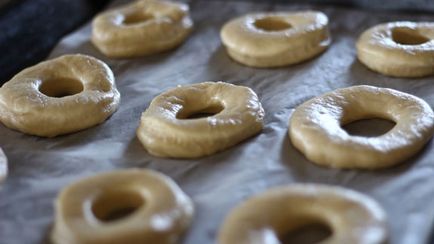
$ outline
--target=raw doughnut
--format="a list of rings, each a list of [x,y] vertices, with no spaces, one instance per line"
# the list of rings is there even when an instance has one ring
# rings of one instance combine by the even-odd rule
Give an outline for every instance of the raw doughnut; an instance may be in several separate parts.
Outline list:
[[[1,148],[0,149],[0,183],[6,179],[8,171],[7,158]]]
[[[386,75],[398,77],[420,77],[434,74],[434,39],[434,23],[423,22],[419,23],[411,22],[392,22],[375,26],[365,31],[359,38],[357,45],[358,59],[369,68],[375,71]]]
[[[193,22],[189,15],[189,9],[187,4],[167,1],[147,0],[140,0],[117,9],[111,10],[101,14],[96,17],[93,22],[92,41],[97,48],[104,54],[109,57],[119,58],[126,57],[134,57],[148,55],[171,49],[181,44],[190,32],[193,26]]]
[[[65,55],[58,58],[43,62],[20,72],[0,88],[0,121],[8,127],[28,134],[46,137],[50,137],[75,132],[104,122],[118,107],[120,95],[116,88],[112,71],[106,64],[92,57],[83,55]]]
[[[385,213],[379,205],[371,198],[351,190],[338,187],[310,184],[297,184],[291,186],[274,188],[251,198],[237,207],[227,216],[219,233],[219,244],[263,244],[280,243],[286,234],[306,226],[314,224],[321,224],[331,229],[331,235],[320,243],[337,244],[347,243],[358,244],[381,244],[387,239],[386,220]]]
[[[256,94],[249,88],[221,82],[204,82],[197,84],[179,87],[161,94],[153,99],[148,109],[142,114],[140,126],[137,131],[137,136],[150,154],[163,157],[192,158],[209,155],[227,148],[238,143],[243,140],[256,134],[262,129],[264,113],[263,109]],[[199,114],[207,114],[212,116],[201,118],[191,117]]]
[[[226,47],[230,57],[239,62],[246,65],[256,67],[275,67],[295,64],[312,58],[325,50],[329,45],[331,41],[328,29],[328,17],[321,12],[309,11],[291,12],[261,13],[250,14],[242,16],[230,21],[224,25],[221,31],[221,38],[223,43]]]
[[[169,178],[159,173],[149,170],[130,169],[101,174],[79,181],[63,189],[56,201],[56,211],[55,222],[51,238],[55,244],[71,244],[75,243],[86,244],[110,243],[115,244],[154,243],[163,244],[178,243],[180,237],[190,224],[193,213],[193,204],[189,197]]]
[[[368,86],[363,85],[340,89],[325,94],[312,99],[297,107],[292,116],[289,127],[289,136],[294,146],[303,153],[310,160],[318,164],[338,168],[360,168],[371,169],[387,167],[397,164],[407,159],[419,151],[432,136],[434,131],[434,114],[429,105],[421,99],[411,95],[391,89]],[[381,136],[373,137],[351,136],[341,126],[357,120],[370,118],[380,118],[393,121],[397,124],[389,131]]]

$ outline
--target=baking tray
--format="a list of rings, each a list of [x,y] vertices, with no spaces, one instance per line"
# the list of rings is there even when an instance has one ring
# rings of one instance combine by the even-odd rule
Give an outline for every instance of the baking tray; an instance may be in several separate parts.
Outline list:
[[[398,12],[380,12],[316,5],[239,2],[196,0],[189,1],[195,24],[195,30],[187,41],[177,49],[158,55],[127,60],[113,60],[105,58],[90,43],[91,28],[89,23],[63,39],[53,51],[51,57],[69,53],[82,53],[94,56],[106,62],[113,70],[122,98],[119,110],[103,124],[74,134],[48,139],[25,135],[8,129],[0,124],[0,144],[9,159],[10,174],[0,189],[0,243],[46,243],[53,219],[53,201],[60,190],[69,183],[97,173],[119,169],[136,167],[153,169],[172,177],[193,200],[196,208],[193,223],[182,243],[202,244],[215,242],[218,229],[229,210],[247,198],[275,186],[301,182],[311,182],[342,186],[362,192],[376,199],[387,212],[391,243],[428,243],[434,217],[434,150],[432,142],[428,143],[425,149],[409,160],[396,167],[374,171],[329,169],[311,163],[291,145],[287,133],[288,120],[296,107],[308,99],[335,89],[354,85],[365,84],[392,88],[416,95],[434,106],[434,88],[432,77],[420,79],[401,79],[386,77],[368,70],[356,60],[355,40],[362,31],[369,27],[382,22],[400,20],[419,20],[434,21],[434,15],[417,15]],[[193,160],[181,160],[158,158],[149,155],[142,147],[135,135],[141,113],[146,109],[153,97],[173,86],[209,81],[221,81],[250,87],[257,93],[266,112],[264,129],[260,134],[234,147],[211,156]],[[219,30],[227,20],[245,13],[257,11],[278,11],[309,9],[324,11],[329,17],[333,43],[327,51],[313,60],[294,66],[275,69],[256,69],[243,66],[230,60],[220,42]],[[353,129],[364,131],[366,127],[355,125]],[[111,6],[123,3],[118,1]]]

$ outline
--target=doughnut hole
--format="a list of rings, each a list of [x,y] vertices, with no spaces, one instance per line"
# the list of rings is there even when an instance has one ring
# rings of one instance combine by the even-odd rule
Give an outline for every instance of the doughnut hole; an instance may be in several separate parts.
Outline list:
[[[254,25],[256,28],[261,30],[270,32],[275,31],[282,31],[287,29],[292,28],[292,25],[283,19],[279,17],[273,16],[268,16],[270,17],[266,17],[258,19],[254,21]]]
[[[182,110],[178,112],[176,118],[179,119],[198,119],[213,116],[221,112],[224,108],[224,107],[221,103],[215,102],[216,103],[211,103],[205,106],[192,109],[189,109],[188,106],[184,106]]]
[[[403,45],[419,45],[427,42],[431,40],[428,37],[421,35],[417,30],[406,27],[395,27],[397,28],[393,28],[391,32],[392,36],[392,40],[397,43]]]
[[[154,16],[150,14],[146,13],[142,11],[138,11],[125,15],[124,17],[124,21],[123,19],[122,24],[126,25],[130,25],[139,24],[154,18]]]
[[[84,88],[82,82],[78,80],[69,78],[60,78],[58,79],[51,79],[42,81],[42,83],[39,87],[39,91],[45,95],[51,97],[61,98],[62,97],[74,95],[79,93],[83,91]]]
[[[320,243],[324,241],[330,237],[333,233],[332,229],[328,225],[323,223],[319,221],[311,220],[307,220],[309,221],[304,221],[303,220],[304,224],[294,227],[287,231],[279,235],[279,240],[281,244],[297,244],[301,243],[306,244],[313,244]]]
[[[374,118],[372,119],[361,119],[353,121],[349,123],[344,124],[342,127],[347,133],[354,136],[373,137],[377,137],[387,133],[389,131],[397,124],[391,120],[378,118]]]
[[[140,208],[145,205],[145,200],[140,193],[130,190],[112,190],[104,193],[95,200],[92,205],[92,211],[95,217],[102,222],[111,222],[121,220],[130,216]]]

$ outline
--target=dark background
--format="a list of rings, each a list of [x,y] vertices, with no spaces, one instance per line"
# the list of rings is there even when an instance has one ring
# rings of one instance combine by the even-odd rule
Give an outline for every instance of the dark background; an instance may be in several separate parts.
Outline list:
[[[95,13],[101,9],[108,0],[0,0],[0,85],[8,80],[15,74],[24,68],[32,65],[44,59],[61,37],[72,31],[79,26],[91,18]]]

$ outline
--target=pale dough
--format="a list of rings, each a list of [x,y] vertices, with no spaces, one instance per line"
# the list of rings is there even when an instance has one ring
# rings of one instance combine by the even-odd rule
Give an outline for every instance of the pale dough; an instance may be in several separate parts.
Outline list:
[[[109,57],[118,58],[126,58],[149,55],[157,53],[174,48],[179,45],[187,38],[193,27],[193,22],[189,15],[189,8],[187,4],[168,1],[148,0],[140,0],[129,4],[103,13],[99,15],[93,20],[92,27],[92,42],[102,53]]]
[[[256,67],[273,67],[284,66],[298,63],[310,59],[324,51],[329,45],[331,40],[328,28],[328,19],[326,15],[320,12],[312,11],[301,11],[297,12],[281,12],[259,13],[248,14],[234,19],[225,24],[221,31],[221,39],[230,57],[239,62],[246,65]]]
[[[109,67],[101,61],[89,56],[78,54],[74,55],[66,55],[37,64],[20,72],[0,88],[0,121],[9,128],[18,130],[24,133],[45,137],[51,137],[74,132],[94,126],[103,122],[117,110],[120,100],[120,95],[116,88],[113,74]]]
[[[357,51],[358,59],[369,68],[385,75],[399,77],[420,77],[434,74],[434,23],[428,22],[391,22],[389,23],[381,24],[373,27],[365,31],[359,38],[357,42]]]
[[[158,172],[142,169],[128,169],[104,173],[81,180],[70,185],[63,189],[56,201],[55,222],[51,238],[54,244],[103,244],[107,243],[132,244],[147,243],[170,244],[178,243],[183,233],[190,225],[194,209],[191,199],[168,177]],[[129,215],[121,217],[121,213],[128,211]]]
[[[291,117],[289,127],[289,135],[293,145],[299,150],[310,160],[320,165],[339,168],[356,168],[371,169],[389,167],[404,161],[420,151],[434,133],[434,115],[430,106],[423,100],[412,95],[391,89],[363,85],[339,89],[314,98],[297,107]],[[374,137],[352,136],[341,127],[356,120],[378,118],[390,120],[397,123],[392,129],[381,136]]]
[[[249,199],[233,209],[225,219],[218,236],[218,244],[274,244],[281,243],[281,238],[287,233],[310,224],[323,224],[331,229],[331,235],[320,243],[335,244],[351,243],[356,244],[381,244],[387,239],[386,216],[382,208],[371,198],[362,194],[345,188],[315,184],[294,184],[287,186],[276,187]]]
[[[194,158],[209,155],[225,149],[238,143],[260,132],[263,126],[264,111],[256,94],[249,88],[222,82],[205,82],[197,84],[182,86],[167,91],[154,98],[149,107],[142,115],[140,125],[137,131],[137,136],[149,153],[155,156],[181,158]],[[199,118],[188,117],[198,113],[210,113],[211,116]]]

